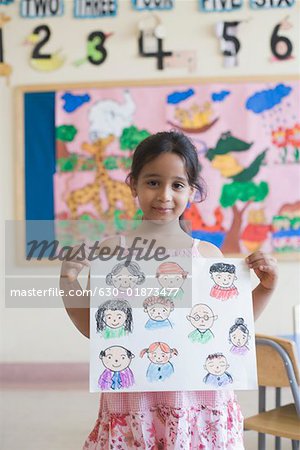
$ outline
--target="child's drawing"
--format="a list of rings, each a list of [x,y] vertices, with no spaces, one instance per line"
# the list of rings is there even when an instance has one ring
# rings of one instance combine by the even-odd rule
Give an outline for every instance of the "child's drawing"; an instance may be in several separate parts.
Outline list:
[[[134,356],[131,351],[123,347],[119,346],[111,346],[100,352],[99,357],[106,368],[100,376],[98,382],[98,387],[102,390],[106,390],[110,389],[115,390],[127,388],[133,385],[135,381],[133,373],[129,367],[130,364]]]
[[[129,264],[123,263],[119,263],[115,265],[110,273],[106,277],[106,283],[115,287],[121,293],[128,293],[128,290],[134,288],[134,286],[142,284],[145,280],[145,275],[140,269],[139,265],[135,262],[131,261]]]
[[[230,351],[237,355],[244,355],[248,353],[249,349],[247,345],[249,338],[250,338],[249,333],[247,326],[244,322],[244,318],[236,318],[234,326],[233,324],[229,330],[229,340],[232,345]]]
[[[205,304],[196,304],[191,310],[190,314],[187,318],[195,330],[191,332],[187,337],[193,342],[205,344],[215,337],[211,329],[215,321],[219,316],[215,315],[209,306]]]
[[[221,353],[216,353],[214,354],[210,354],[206,359],[204,367],[207,371],[207,375],[203,379],[204,383],[208,384],[215,387],[220,387],[224,386],[233,382],[233,378],[226,370],[228,369],[229,365],[225,356]]]
[[[132,332],[133,322],[132,309],[129,304],[126,300],[118,299],[113,299],[105,302],[99,306],[97,311],[95,315],[97,327],[97,332],[100,332],[105,339],[123,337],[127,335]]]
[[[216,263],[210,266],[209,272],[214,282],[215,283],[210,292],[210,296],[224,301],[239,295],[238,290],[234,284],[235,280],[237,279],[236,274],[236,269],[235,265],[231,264],[223,263]]]
[[[152,382],[155,381],[163,381],[171,376],[174,372],[174,368],[170,360],[173,355],[177,356],[178,352],[175,348],[171,349],[168,344],[161,342],[154,342],[147,348],[143,349],[140,353],[141,359],[147,352],[147,356],[150,361],[146,374],[147,379]]]
[[[182,286],[189,272],[184,271],[182,267],[178,264],[174,262],[164,262],[157,268],[156,275],[158,281],[162,288],[160,290],[159,295],[170,297],[174,300],[182,300],[184,293]]]
[[[145,324],[145,328],[150,330],[154,329],[167,328],[173,328],[173,325],[169,319],[170,314],[174,309],[174,304],[172,300],[166,297],[160,296],[152,296],[145,299],[143,303],[144,312],[148,313],[149,319]]]

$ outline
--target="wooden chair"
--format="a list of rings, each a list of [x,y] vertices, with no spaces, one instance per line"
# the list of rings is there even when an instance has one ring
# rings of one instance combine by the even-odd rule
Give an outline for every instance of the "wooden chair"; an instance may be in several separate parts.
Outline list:
[[[281,338],[256,334],[256,340],[257,364],[259,391],[259,414],[246,419],[244,426],[245,430],[253,430],[258,432],[258,450],[265,450],[266,442],[265,438],[266,434],[276,436],[275,441],[275,446],[276,450],[280,450],[282,437],[292,440],[292,450],[299,450],[300,432],[300,394],[299,390],[300,380],[300,371],[296,345],[293,341]],[[275,409],[270,410],[266,410],[266,387],[275,387]],[[290,387],[293,395],[294,403],[281,406],[281,387]]]

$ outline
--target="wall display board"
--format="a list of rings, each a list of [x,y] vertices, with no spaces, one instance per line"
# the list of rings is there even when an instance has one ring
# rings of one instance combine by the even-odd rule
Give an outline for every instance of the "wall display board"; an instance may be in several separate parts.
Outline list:
[[[124,181],[129,170],[133,151],[140,140],[159,130],[176,129],[187,134],[194,141],[202,168],[201,173],[208,186],[208,196],[206,202],[189,204],[184,218],[192,223],[192,236],[213,242],[227,254],[243,254],[260,249],[294,259],[300,252],[300,200],[297,188],[300,173],[300,155],[299,80],[289,78],[280,81],[212,80],[180,80],[174,83],[154,82],[124,82],[95,85],[65,86],[50,88],[31,87],[18,89],[18,116],[24,118],[18,129],[25,131],[18,141],[19,161],[25,161],[25,175],[21,171],[22,164],[18,164],[19,191],[22,196],[25,186],[25,199],[18,218],[62,221],[72,219],[104,221],[108,218],[115,222],[117,230],[122,231],[123,221],[140,217],[140,212]]]

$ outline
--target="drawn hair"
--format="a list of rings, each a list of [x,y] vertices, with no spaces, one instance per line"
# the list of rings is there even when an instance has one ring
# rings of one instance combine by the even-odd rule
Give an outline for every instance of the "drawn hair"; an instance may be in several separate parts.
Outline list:
[[[229,330],[229,339],[231,334],[232,333],[238,329],[239,329],[244,333],[247,335],[249,335],[249,331],[246,324],[244,323],[244,319],[242,318],[237,318],[235,321],[234,325],[231,326]]]
[[[174,303],[170,298],[161,296],[152,296],[147,298],[146,298],[143,303],[144,312],[145,311],[146,311],[148,307],[153,306],[151,305],[159,304],[170,308],[171,311],[175,310],[174,309]]]
[[[129,359],[133,358],[134,356],[134,354],[129,350],[123,347],[119,346],[117,347],[123,348],[126,352]],[[104,350],[101,350],[99,356],[100,360],[101,359],[105,356],[106,356],[106,351],[110,349],[112,347],[109,347]]]
[[[181,275],[184,280],[187,277],[188,273],[189,272],[184,271],[184,269],[178,264],[174,262],[166,262],[161,264],[160,265],[157,269],[156,274],[157,279],[160,275],[165,274],[167,275],[172,274],[177,274]]]
[[[129,304],[126,300],[116,299],[112,299],[114,300],[109,300],[100,305],[95,315],[97,326],[97,333],[102,331],[108,326],[105,322],[105,313],[108,309],[114,311],[119,310],[125,313],[126,317],[124,328],[126,332],[132,332],[133,322],[132,309]]]
[[[139,266],[136,262],[132,261],[128,263],[119,263],[115,265],[111,271],[106,277],[106,283],[109,285],[113,285],[112,278],[114,276],[121,272],[122,269],[125,268],[133,275],[138,277],[137,282],[138,285],[143,283],[145,280],[145,274],[141,271]]]
[[[210,267],[209,272],[210,274],[218,272],[227,272],[233,274],[235,274],[236,269],[235,265],[231,264],[223,263],[215,263]]]
[[[209,354],[206,359],[207,360],[212,360],[218,358],[224,357],[226,360],[226,357],[222,354],[224,353],[215,353],[213,354]]]
[[[153,353],[158,347],[165,353],[170,353],[176,356],[178,355],[178,350],[174,348],[172,349],[170,348],[168,344],[161,342],[153,342],[149,347],[144,349],[140,352],[140,356],[141,358],[147,353]]]

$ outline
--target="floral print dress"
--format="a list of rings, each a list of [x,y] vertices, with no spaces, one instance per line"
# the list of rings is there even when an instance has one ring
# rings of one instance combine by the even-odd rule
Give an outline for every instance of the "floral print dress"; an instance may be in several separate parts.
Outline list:
[[[84,443],[83,450],[224,450],[244,450],[243,439],[243,418],[233,391],[226,390],[218,391],[155,392],[129,392],[103,393],[100,397],[100,404],[98,417],[94,427]],[[198,241],[194,240],[191,254],[199,256],[197,247]]]

